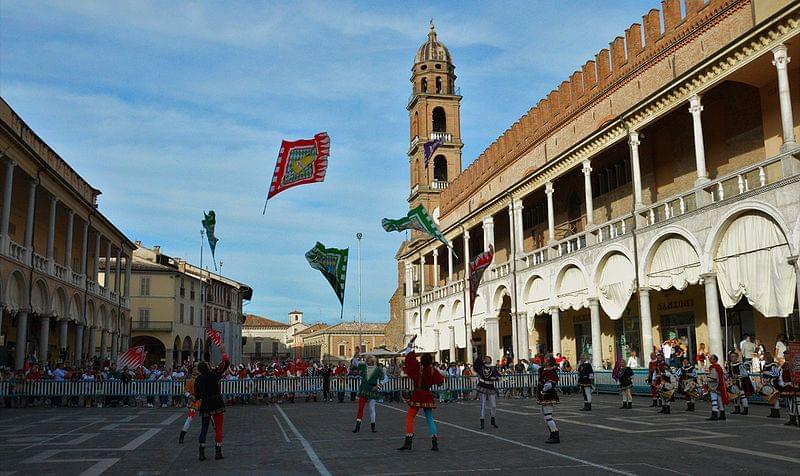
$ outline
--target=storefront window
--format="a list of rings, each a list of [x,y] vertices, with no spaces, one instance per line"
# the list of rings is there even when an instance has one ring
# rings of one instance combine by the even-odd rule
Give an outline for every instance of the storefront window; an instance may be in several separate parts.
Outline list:
[[[674,315],[663,315],[661,318],[661,329],[662,341],[661,346],[663,351],[666,344],[669,344],[673,348],[680,344],[685,353],[684,357],[688,357],[693,363],[695,359],[697,345],[695,337],[695,324],[693,314],[676,314]],[[676,357],[669,350],[670,358]]]
[[[724,332],[724,339],[723,344],[726,350],[726,354],[739,349],[739,345],[745,333],[755,338],[755,330],[753,309],[746,299],[742,299],[735,307],[725,311],[721,316],[723,320]]]
[[[576,316],[575,321],[576,357],[576,362],[580,361],[585,355],[591,362],[592,356],[591,325],[586,319],[580,321]]]
[[[632,317],[628,316],[616,321],[615,322],[615,351],[623,360],[627,361],[633,351],[635,352],[638,366],[641,367],[643,364],[641,348],[641,342],[640,321],[638,316]]]

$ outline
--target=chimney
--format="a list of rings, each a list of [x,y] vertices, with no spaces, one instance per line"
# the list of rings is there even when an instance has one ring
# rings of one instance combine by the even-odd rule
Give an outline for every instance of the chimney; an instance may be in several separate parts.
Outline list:
[[[140,240],[137,240],[134,242],[137,247],[141,247],[142,243]]]
[[[155,253],[156,254],[160,254],[160,245],[155,245],[154,244],[153,249]]]

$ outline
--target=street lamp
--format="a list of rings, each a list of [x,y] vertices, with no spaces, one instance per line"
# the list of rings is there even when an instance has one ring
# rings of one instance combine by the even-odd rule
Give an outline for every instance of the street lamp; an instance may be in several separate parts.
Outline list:
[[[361,257],[360,244],[363,237],[362,233],[358,232],[356,235],[357,241],[358,270],[358,309],[359,331],[359,347],[363,347],[362,322],[362,310],[361,312],[362,304],[362,291],[361,268]],[[360,352],[364,353],[363,348]]]

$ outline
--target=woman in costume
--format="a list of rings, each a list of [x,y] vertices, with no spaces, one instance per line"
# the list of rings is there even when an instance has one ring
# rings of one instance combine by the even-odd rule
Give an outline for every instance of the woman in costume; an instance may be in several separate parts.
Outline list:
[[[676,370],[679,391],[683,395],[687,402],[687,407],[685,411],[695,411],[695,404],[694,399],[697,398],[697,375],[695,366],[691,363],[687,357],[684,357],[682,361],[682,366]]]
[[[185,436],[201,404],[200,400],[195,398],[195,380],[197,377],[197,369],[196,367],[191,370],[190,378],[186,381],[184,389],[188,404],[187,403],[188,410],[187,417],[180,433],[179,440],[179,444],[183,444]]]
[[[749,411],[749,403],[748,398],[754,394],[754,387],[750,378],[747,366],[737,352],[731,352],[729,356],[728,368],[729,376],[733,383],[732,387],[735,386],[736,396],[732,398],[734,405],[734,410],[731,414],[737,414],[748,415]]]
[[[560,443],[560,436],[558,428],[553,417],[554,405],[559,404],[559,398],[557,393],[558,383],[558,369],[554,356],[550,355],[545,358],[545,362],[544,366],[539,368],[538,375],[537,394],[538,402],[541,406],[542,414],[550,432],[550,435],[546,443],[552,444],[556,444]]]
[[[209,426],[213,419],[215,438],[215,459],[223,459],[222,450],[222,445],[224,433],[224,420],[225,404],[221,394],[220,381],[225,376],[230,365],[229,358],[221,345],[222,361],[215,369],[211,369],[208,362],[201,362],[198,367],[199,375],[195,381],[195,398],[201,402],[199,411],[202,419],[201,431],[199,437],[199,461],[205,461],[205,444]]]
[[[632,409],[632,397],[631,390],[633,386],[633,379],[634,373],[632,368],[628,366],[625,360],[621,360],[619,369],[618,378],[620,389],[620,393],[622,397],[622,405],[621,409]]]
[[[436,425],[433,418],[432,411],[436,406],[434,398],[430,388],[444,383],[445,379],[438,369],[433,366],[433,360],[430,354],[423,354],[419,362],[413,349],[416,334],[409,343],[405,351],[405,373],[412,380],[413,388],[411,395],[408,401],[409,408],[406,417],[406,433],[404,445],[397,450],[403,451],[412,449],[414,420],[419,410],[423,409],[428,427],[432,440],[432,451],[438,451],[438,441]]]
[[[498,428],[496,423],[497,391],[495,383],[499,381],[501,376],[496,366],[492,365],[492,357],[487,355],[479,359],[478,350],[478,342],[472,340],[473,352],[474,368],[478,378],[477,391],[480,403],[480,429],[485,429],[485,413],[487,400],[489,404],[490,423],[494,428]]]
[[[592,366],[589,361],[588,356],[584,354],[578,367],[578,384],[583,395],[584,403],[584,408],[580,411],[591,411],[594,374]]]
[[[674,379],[671,367],[663,360],[658,363],[658,379],[659,383],[658,392],[658,396],[662,403],[662,409],[657,413],[671,414],[671,402],[674,396],[675,386]]]
[[[377,365],[377,360],[374,355],[368,354],[365,361],[357,364],[360,383],[358,390],[358,409],[355,430],[354,428],[353,433],[359,432],[364,413],[365,406],[369,404],[371,432],[376,433],[376,400],[383,398],[381,394],[382,386],[389,380],[384,368]]]

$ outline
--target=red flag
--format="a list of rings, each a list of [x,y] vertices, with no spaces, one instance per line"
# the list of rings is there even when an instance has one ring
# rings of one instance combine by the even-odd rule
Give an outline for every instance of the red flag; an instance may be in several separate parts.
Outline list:
[[[123,369],[126,367],[132,370],[137,368],[143,365],[147,353],[144,346],[138,346],[136,347],[132,347],[118,357],[117,364],[118,369]]]
[[[330,148],[330,140],[327,132],[322,132],[315,135],[313,139],[309,139],[294,141],[282,141],[278,159],[270,185],[267,200],[285,190],[292,187],[305,184],[324,181],[327,168]]]
[[[211,328],[207,328],[206,331],[208,336],[211,340],[220,350],[223,344],[223,340],[221,334],[217,331]]]
[[[475,301],[478,291],[479,284],[484,273],[491,263],[494,256],[494,250],[492,245],[490,244],[487,251],[478,255],[474,261],[469,265],[469,281],[470,303],[470,317],[472,314]]]

